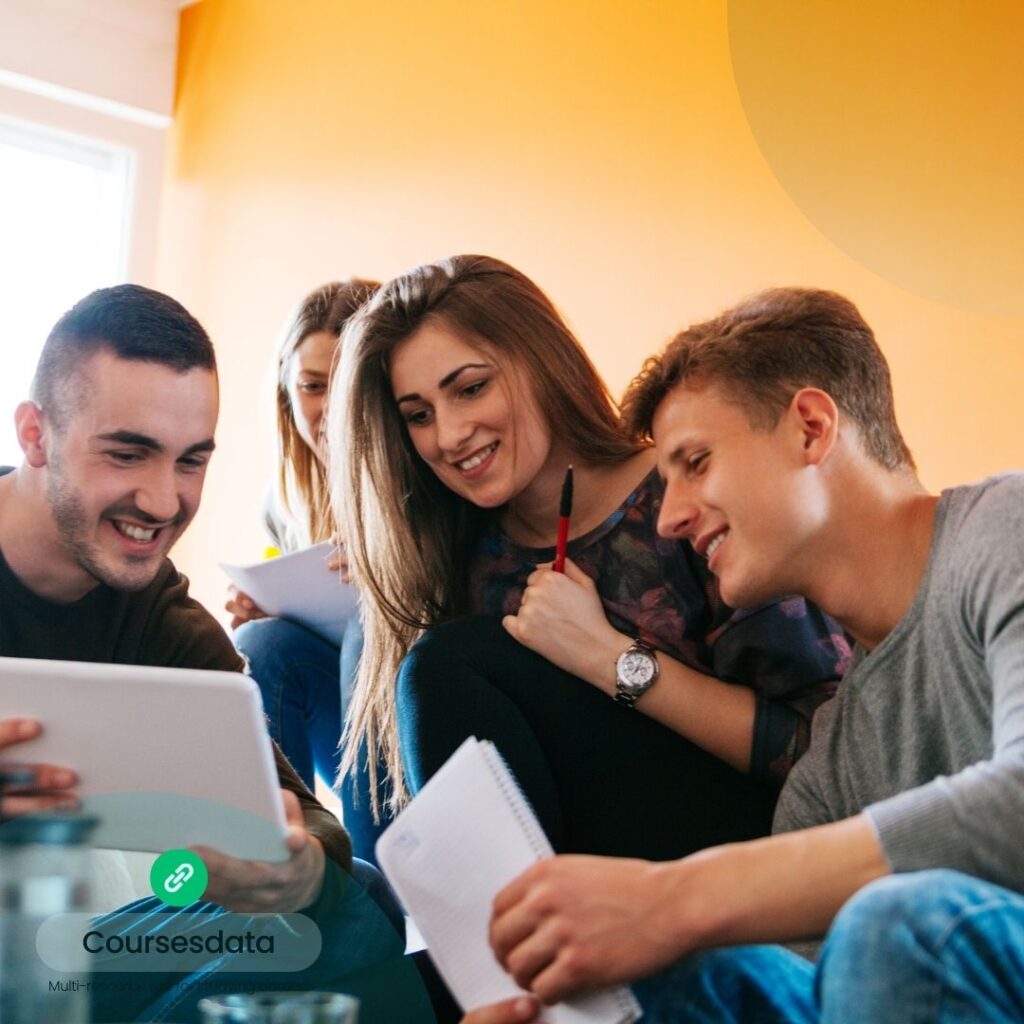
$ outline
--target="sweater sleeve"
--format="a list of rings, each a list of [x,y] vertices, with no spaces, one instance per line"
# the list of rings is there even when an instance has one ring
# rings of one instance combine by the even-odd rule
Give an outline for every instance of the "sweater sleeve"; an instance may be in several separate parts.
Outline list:
[[[295,792],[301,806],[306,829],[321,842],[326,856],[348,872],[352,867],[352,847],[350,838],[335,816],[322,805],[304,784],[275,742],[273,748],[281,788]]]
[[[852,651],[842,628],[802,598],[793,597],[766,604],[751,612],[737,612],[709,638],[712,674],[725,681],[744,684],[753,689],[757,697],[751,757],[751,774],[781,783],[809,744],[811,719],[819,706],[835,694],[837,682],[845,670]]]
[[[867,808],[893,870],[906,871],[945,866],[1024,892],[1024,696],[1024,477],[1008,478],[988,491],[968,515],[969,530],[962,530],[956,549],[950,552],[961,570],[957,580],[959,618],[966,646],[982,656],[991,693],[980,689],[978,700],[992,700],[992,757]]]

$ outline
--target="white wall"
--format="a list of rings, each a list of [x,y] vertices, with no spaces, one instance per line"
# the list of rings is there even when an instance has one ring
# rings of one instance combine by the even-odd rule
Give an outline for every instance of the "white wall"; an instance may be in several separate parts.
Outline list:
[[[0,0],[0,70],[167,117],[172,113],[178,25],[178,3],[174,0]]]
[[[0,117],[129,148],[134,153],[136,178],[128,262],[129,280],[155,286],[157,237],[167,129],[173,108],[179,9],[178,0],[0,0]]]

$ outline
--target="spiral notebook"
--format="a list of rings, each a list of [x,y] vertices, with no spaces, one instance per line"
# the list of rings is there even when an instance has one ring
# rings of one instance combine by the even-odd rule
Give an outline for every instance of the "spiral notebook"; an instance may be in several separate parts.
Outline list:
[[[430,955],[453,995],[465,1010],[519,995],[523,991],[498,963],[487,941],[492,902],[498,892],[536,861],[554,852],[515,778],[492,743],[471,738],[466,740],[381,836],[376,846],[377,860],[423,936]],[[628,1024],[640,1016],[639,1006],[628,988],[616,988],[593,993],[547,1008],[541,1016],[545,1024]]]

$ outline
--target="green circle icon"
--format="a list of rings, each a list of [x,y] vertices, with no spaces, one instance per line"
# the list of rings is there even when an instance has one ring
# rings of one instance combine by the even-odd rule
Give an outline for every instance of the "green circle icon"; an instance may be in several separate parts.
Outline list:
[[[208,872],[200,857],[193,852],[186,849],[175,849],[163,853],[155,860],[150,873],[150,883],[155,895],[166,904],[178,907],[182,907],[201,899],[206,889],[208,881]]]

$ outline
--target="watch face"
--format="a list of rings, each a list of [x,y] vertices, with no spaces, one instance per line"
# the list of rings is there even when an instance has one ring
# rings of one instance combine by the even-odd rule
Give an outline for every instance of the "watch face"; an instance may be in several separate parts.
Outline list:
[[[651,655],[641,651],[628,651],[620,657],[618,664],[618,677],[620,686],[628,693],[643,693],[655,678],[657,667],[657,663]]]

